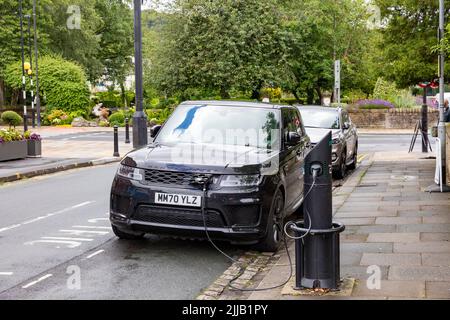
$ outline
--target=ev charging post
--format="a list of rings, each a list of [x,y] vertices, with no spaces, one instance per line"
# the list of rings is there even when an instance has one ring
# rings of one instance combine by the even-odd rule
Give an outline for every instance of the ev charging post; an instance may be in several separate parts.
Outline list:
[[[291,224],[290,228],[296,233],[295,247],[296,259],[296,289],[311,288],[338,289],[340,281],[340,264],[339,233],[346,229],[343,224],[332,221],[332,169],[331,153],[332,137],[330,131],[314,148],[308,155],[305,160],[304,205],[304,219]]]

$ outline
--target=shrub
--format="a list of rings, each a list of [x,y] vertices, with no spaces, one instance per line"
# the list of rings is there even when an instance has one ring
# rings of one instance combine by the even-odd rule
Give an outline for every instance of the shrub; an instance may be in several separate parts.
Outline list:
[[[396,108],[411,108],[416,106],[417,104],[415,97],[411,94],[409,90],[401,90],[397,96],[392,100],[394,100],[393,102]]]
[[[59,109],[68,112],[82,110],[86,110],[89,106],[89,91],[85,74],[82,67],[73,62],[66,60],[59,56],[45,56],[39,59],[39,68],[40,88],[42,93],[46,98],[46,108],[50,110],[53,109]],[[22,85],[21,62],[19,61],[6,67],[4,81],[7,84],[14,89],[20,89]],[[27,81],[27,90],[31,89]]]
[[[108,119],[111,126],[117,125],[118,126],[124,126],[125,124],[125,116],[123,112],[119,111],[110,115]]]
[[[22,123],[22,119],[20,115],[13,111],[6,111],[2,113],[1,118],[3,122],[4,123],[8,125],[9,125],[10,128],[21,124]]]
[[[7,142],[16,141],[20,141],[24,139],[22,135],[18,130],[11,128],[7,129],[1,129],[0,132],[0,143]]]
[[[266,97],[270,99],[271,101],[274,100],[280,100],[282,97],[282,92],[281,88],[275,88],[265,87],[267,88],[263,88],[260,93],[260,98]]]
[[[39,141],[43,139],[41,137],[40,135],[36,133],[31,133],[33,132],[29,131],[30,130],[24,132],[23,137],[26,140],[35,140]]]
[[[73,118],[71,117],[65,112],[61,110],[57,109],[53,109],[48,113],[44,116],[45,124],[56,125],[69,124],[71,123]]]
[[[386,100],[392,102],[393,98],[399,95],[399,91],[396,87],[396,84],[392,82],[389,82],[379,77],[375,85],[373,93],[373,98],[376,99]]]
[[[391,102],[385,100],[377,99],[364,99],[366,100],[361,100],[356,103],[356,107],[359,109],[391,109],[395,107]]]

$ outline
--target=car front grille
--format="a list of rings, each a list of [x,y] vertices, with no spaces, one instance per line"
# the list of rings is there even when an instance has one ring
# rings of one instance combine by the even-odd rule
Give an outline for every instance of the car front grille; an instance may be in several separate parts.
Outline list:
[[[151,183],[169,185],[187,186],[195,183],[195,179],[205,179],[209,177],[209,175],[200,173],[193,173],[177,172],[147,169],[145,172],[145,181]]]
[[[154,223],[187,226],[203,227],[204,225],[201,209],[171,207],[151,205],[140,205],[132,219],[138,221]],[[212,228],[223,228],[225,225],[223,220],[219,212],[214,210],[207,210],[205,213],[206,226]]]

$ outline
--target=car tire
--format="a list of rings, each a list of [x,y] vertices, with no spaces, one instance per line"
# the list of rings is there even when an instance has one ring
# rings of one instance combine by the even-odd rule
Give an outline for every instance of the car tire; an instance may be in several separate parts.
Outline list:
[[[343,150],[340,162],[339,167],[335,172],[335,175],[337,179],[344,179],[346,174],[347,165],[346,164],[346,150]]]
[[[138,240],[143,238],[145,234],[143,233],[141,233],[133,234],[122,231],[115,226],[113,224],[112,227],[113,232],[118,238],[126,240]]]
[[[255,246],[255,249],[262,252],[276,252],[280,246],[283,240],[283,228],[282,224],[284,212],[284,198],[282,192],[278,189],[273,198],[273,200],[269,215],[267,230],[265,237]]]
[[[355,148],[355,150],[354,150],[352,163],[347,167],[350,170],[355,170],[357,166],[357,153],[358,147],[356,143]]]

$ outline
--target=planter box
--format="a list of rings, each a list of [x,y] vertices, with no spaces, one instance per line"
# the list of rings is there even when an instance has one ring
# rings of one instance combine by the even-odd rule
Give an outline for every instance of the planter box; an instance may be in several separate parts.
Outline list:
[[[27,140],[27,142],[28,154],[27,152],[28,157],[40,157],[42,152],[42,146],[41,148],[42,142],[41,140]]]
[[[24,141],[16,141],[0,143],[0,161],[2,161],[18,159],[26,158],[27,156],[27,141],[23,140]]]

